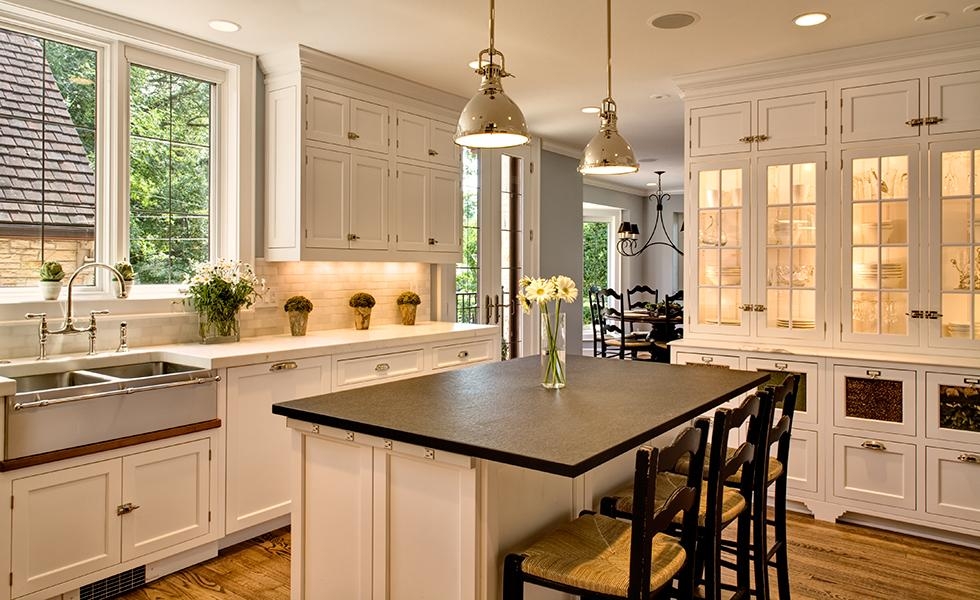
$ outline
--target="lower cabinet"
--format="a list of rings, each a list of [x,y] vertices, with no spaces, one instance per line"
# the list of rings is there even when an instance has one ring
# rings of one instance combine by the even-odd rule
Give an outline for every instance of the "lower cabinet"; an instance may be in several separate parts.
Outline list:
[[[842,435],[834,435],[834,494],[839,497],[870,502],[880,505],[912,510],[916,509],[916,445],[908,443]]]
[[[303,587],[291,597],[311,600],[323,598],[435,598],[474,599],[476,594],[477,471],[473,460],[466,457],[328,428],[319,428],[320,434],[298,433],[303,455],[302,508],[298,516],[294,514],[293,545],[299,545],[292,567],[292,582]]]
[[[11,596],[19,597],[210,533],[210,439],[202,439],[130,455],[12,480],[12,537]]]
[[[815,493],[819,491],[819,449],[818,432],[802,429],[794,425],[791,435],[790,453],[787,480],[788,488],[795,491]]]
[[[232,533],[290,513],[290,435],[283,418],[271,413],[272,404],[329,392],[330,383],[330,365],[329,356],[265,363],[227,369],[226,469],[225,534]]]
[[[926,447],[926,454],[926,511],[932,514],[948,516],[980,523],[980,453],[946,448]]]

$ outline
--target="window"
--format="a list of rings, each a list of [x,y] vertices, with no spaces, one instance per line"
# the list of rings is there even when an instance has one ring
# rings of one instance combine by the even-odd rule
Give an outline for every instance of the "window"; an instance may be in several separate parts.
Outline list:
[[[0,288],[36,286],[40,264],[45,261],[58,261],[68,272],[95,254],[98,186],[96,130],[98,119],[97,52],[53,40],[0,29],[0,255],[4,267],[0,272]]]
[[[130,71],[130,204],[129,233],[130,260],[141,283],[179,283],[192,271],[194,264],[209,260],[212,169],[211,137],[212,84],[173,73],[132,64]]]
[[[595,286],[601,289],[610,288],[610,255],[611,221],[598,218],[585,216],[583,223],[583,287],[581,294],[586,295],[591,286]],[[586,329],[591,328],[592,319],[591,308],[589,302],[583,300],[583,323]]]
[[[463,241],[462,262],[456,265],[456,322],[478,323],[478,293],[479,271],[478,257],[479,245],[479,183],[480,179],[478,151],[463,147],[463,175],[462,179],[463,205]]]

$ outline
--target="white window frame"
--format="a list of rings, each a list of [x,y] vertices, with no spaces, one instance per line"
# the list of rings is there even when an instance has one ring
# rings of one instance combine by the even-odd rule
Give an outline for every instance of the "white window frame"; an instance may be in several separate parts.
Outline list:
[[[617,232],[623,220],[623,209],[598,205],[583,202],[583,223],[590,222],[597,222],[606,223],[609,227],[609,233],[607,241],[607,281],[611,287],[622,290],[622,258],[616,250]],[[592,334],[591,325],[583,325],[583,335],[587,335],[590,341]],[[587,294],[588,290],[582,290],[582,294]]]
[[[256,60],[254,56],[74,5],[66,5],[50,0],[7,0],[0,4],[0,27],[91,49],[98,53],[97,148],[99,166],[96,173],[96,255],[100,261],[114,262],[128,256],[129,140],[129,70],[130,62],[213,82],[212,167],[211,256],[255,262],[255,198]],[[173,313],[173,302],[181,297],[177,285],[136,285],[129,300],[116,300],[110,290],[110,278],[104,270],[98,270],[95,289],[78,289],[76,315],[90,308],[107,308],[118,315]],[[21,322],[25,312],[46,312],[57,318],[56,303],[42,301],[36,288],[0,289],[0,322]]]

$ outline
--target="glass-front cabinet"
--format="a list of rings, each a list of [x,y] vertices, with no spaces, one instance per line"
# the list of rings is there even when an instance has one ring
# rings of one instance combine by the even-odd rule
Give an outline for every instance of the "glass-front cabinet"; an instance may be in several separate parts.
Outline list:
[[[882,152],[873,150],[846,151],[843,156],[842,240],[843,252],[841,315],[843,339],[853,341],[878,341],[892,345],[917,345],[919,328],[911,320],[925,309],[918,305],[918,213],[920,209],[917,191],[919,187],[915,147]]]

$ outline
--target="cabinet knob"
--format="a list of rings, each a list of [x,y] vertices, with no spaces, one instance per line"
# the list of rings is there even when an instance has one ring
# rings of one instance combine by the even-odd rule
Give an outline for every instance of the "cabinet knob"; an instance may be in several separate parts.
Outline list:
[[[125,503],[117,506],[117,516],[121,516],[133,512],[141,507],[132,503]]]
[[[433,149],[429,149],[428,151],[428,155],[431,156],[437,156],[439,152]]]
[[[465,350],[461,350],[456,356],[460,359],[464,359],[468,358],[469,354],[469,352]]]
[[[867,440],[861,443],[861,447],[864,448],[879,451],[883,451],[887,449],[884,444],[878,441]]]
[[[349,140],[356,140],[360,137],[357,133],[353,132],[348,132],[347,136]]]

